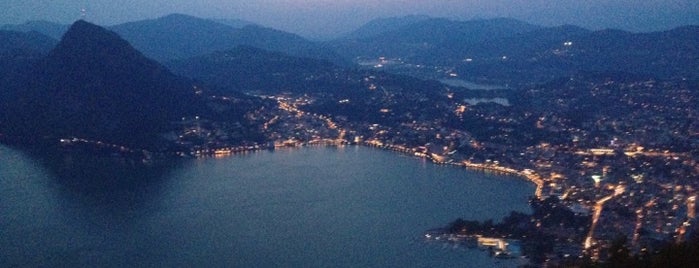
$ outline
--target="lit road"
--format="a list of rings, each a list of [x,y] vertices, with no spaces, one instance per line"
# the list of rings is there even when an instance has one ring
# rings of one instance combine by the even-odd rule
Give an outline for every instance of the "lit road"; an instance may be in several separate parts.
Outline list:
[[[625,187],[619,184],[615,189],[614,193],[608,196],[602,198],[597,201],[594,207],[594,211],[591,225],[588,236],[586,237],[584,247],[585,250],[589,249],[593,243],[593,237],[594,231],[599,220],[599,218],[603,209],[604,203],[616,196],[624,193]]]

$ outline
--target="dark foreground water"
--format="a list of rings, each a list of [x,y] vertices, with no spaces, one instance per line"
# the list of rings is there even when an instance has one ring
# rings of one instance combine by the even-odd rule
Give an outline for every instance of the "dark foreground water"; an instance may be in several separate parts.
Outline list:
[[[128,162],[80,157],[38,159],[16,150],[0,146],[0,266],[132,267],[139,266],[192,267],[495,267],[516,265],[519,261],[491,259],[485,252],[424,243],[421,239],[424,230],[443,226],[458,217],[469,219],[501,218],[511,210],[528,211],[527,200],[535,188],[523,180],[468,171],[460,168],[437,166],[417,159],[363,147],[313,148],[244,154],[222,159],[206,159],[190,160],[164,167],[145,169]]]

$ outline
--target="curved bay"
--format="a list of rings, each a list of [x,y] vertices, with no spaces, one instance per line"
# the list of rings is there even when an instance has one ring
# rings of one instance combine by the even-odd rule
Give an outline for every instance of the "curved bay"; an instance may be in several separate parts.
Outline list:
[[[425,230],[443,226],[459,217],[467,219],[500,219],[512,210],[529,211],[527,200],[535,188],[524,180],[469,171],[460,168],[437,166],[422,160],[364,147],[324,147],[249,153],[222,159],[196,159],[162,167],[140,168],[134,164],[84,157],[46,161],[0,145],[0,246],[3,250],[0,266],[152,266],[315,267],[420,267],[511,266],[517,263],[492,259],[478,250],[450,249],[443,245],[422,243],[421,236]]]

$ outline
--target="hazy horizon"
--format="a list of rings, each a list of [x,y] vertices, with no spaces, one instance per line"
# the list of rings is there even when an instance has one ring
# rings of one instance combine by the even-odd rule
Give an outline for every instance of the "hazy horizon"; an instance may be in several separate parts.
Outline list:
[[[437,2],[428,2],[413,0],[389,0],[383,1],[353,0],[261,0],[253,2],[243,1],[206,0],[196,2],[179,0],[171,1],[158,0],[148,1],[109,1],[105,0],[57,1],[40,0],[29,2],[1,2],[0,8],[7,13],[0,20],[0,24],[18,24],[33,20],[44,20],[68,24],[83,17],[88,21],[107,26],[133,21],[158,18],[173,13],[180,13],[203,18],[222,19],[240,19],[313,38],[326,38],[340,35],[354,30],[373,19],[414,15],[423,15],[462,20],[498,18],[504,17],[517,19],[544,26],[571,24],[594,30],[608,28],[640,32],[664,30],[684,25],[699,24],[699,1],[685,0],[671,0],[667,1],[653,0],[644,1],[622,0],[611,1],[599,0],[578,1],[570,0],[495,0],[491,1],[469,0],[445,0]]]

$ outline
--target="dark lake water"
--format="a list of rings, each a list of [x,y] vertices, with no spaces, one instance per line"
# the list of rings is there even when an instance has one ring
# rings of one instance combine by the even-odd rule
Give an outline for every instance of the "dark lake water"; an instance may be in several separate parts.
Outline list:
[[[520,179],[468,171],[460,168],[440,166],[389,152],[363,147],[311,148],[242,154],[222,159],[203,159],[185,160],[171,165],[145,168],[133,163],[83,156],[61,157],[37,157],[0,145],[0,266],[128,267],[139,266],[189,267],[193,266],[236,267],[508,267],[516,265],[519,261],[492,259],[485,252],[424,243],[421,239],[425,230],[443,226],[457,218],[476,219],[501,218],[512,210],[528,211],[527,198],[534,192],[534,186]]]

